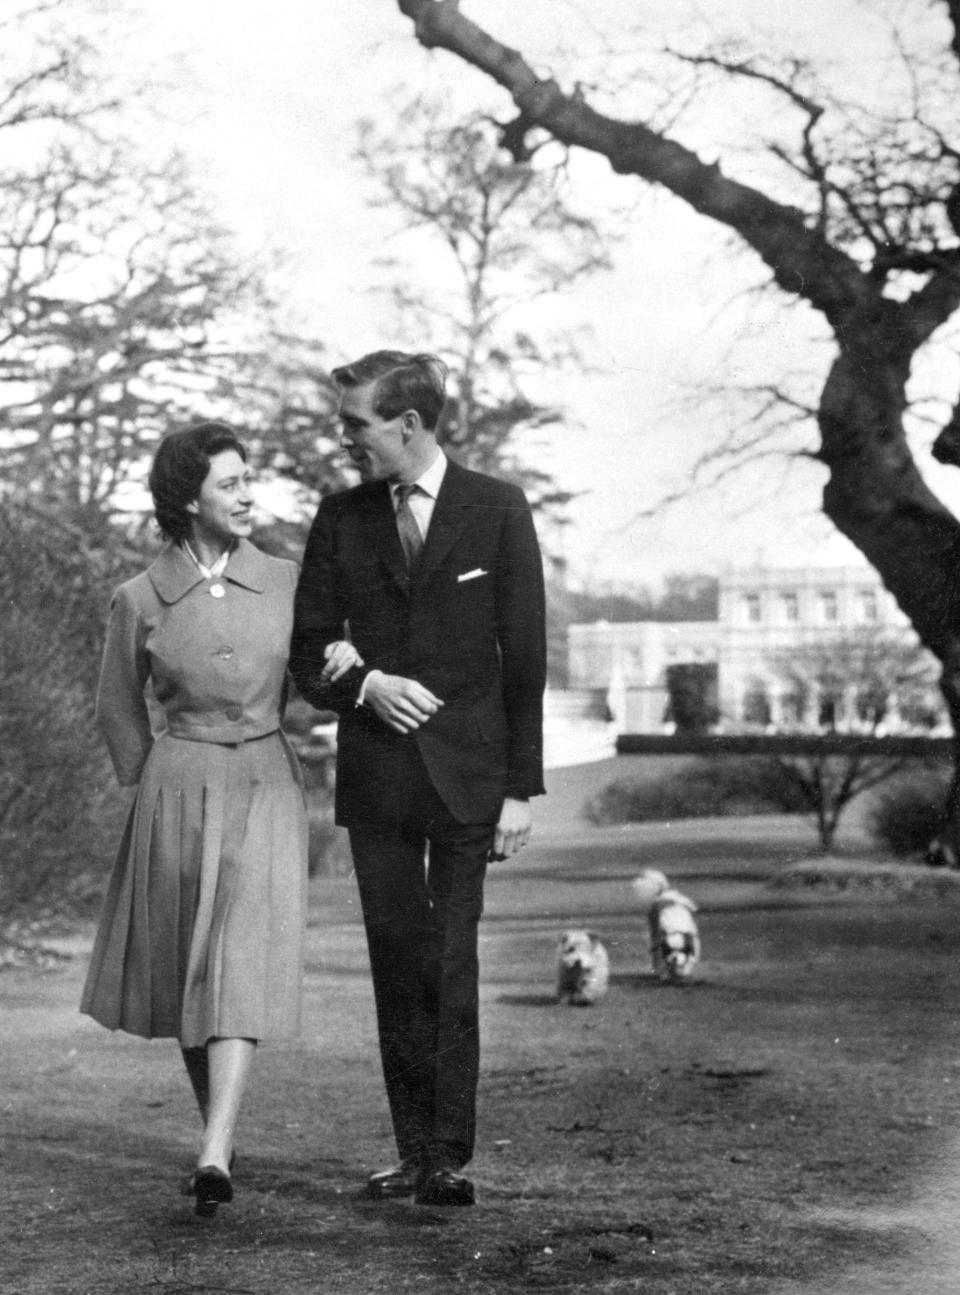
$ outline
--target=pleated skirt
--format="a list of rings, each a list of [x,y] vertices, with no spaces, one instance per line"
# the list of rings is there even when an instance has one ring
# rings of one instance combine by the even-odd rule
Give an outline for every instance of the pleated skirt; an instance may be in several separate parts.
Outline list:
[[[199,1046],[216,1037],[279,1038],[295,1035],[299,1027],[307,867],[307,828],[300,766],[285,737],[279,732],[234,747],[160,736],[148,757],[107,890],[80,1008],[104,1026],[148,1038],[176,1037],[184,1048]]]

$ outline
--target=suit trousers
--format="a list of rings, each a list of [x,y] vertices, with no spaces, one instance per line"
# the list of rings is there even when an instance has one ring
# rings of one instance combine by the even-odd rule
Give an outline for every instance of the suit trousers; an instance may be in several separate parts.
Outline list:
[[[396,824],[352,825],[349,834],[368,943],[384,1078],[398,1151],[402,1158],[418,1157],[426,1164],[460,1168],[470,1160],[474,1150],[479,1056],[478,928],[483,906],[483,887],[494,824],[461,824],[452,817],[433,787],[413,740],[405,769],[401,817]]]

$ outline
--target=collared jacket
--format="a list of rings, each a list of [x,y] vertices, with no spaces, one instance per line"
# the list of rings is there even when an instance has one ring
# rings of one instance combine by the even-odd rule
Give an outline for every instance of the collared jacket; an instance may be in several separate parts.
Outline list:
[[[302,695],[316,706],[338,710],[337,817],[340,823],[394,822],[403,814],[404,768],[414,744],[440,797],[457,820],[467,823],[497,822],[505,797],[525,798],[543,793],[542,723],[545,676],[545,619],[542,563],[530,509],[520,488],[449,462],[414,576],[408,576],[387,483],[369,483],[323,499],[307,542],[297,595],[290,670]],[[372,668],[415,679],[445,702],[413,735],[400,735],[381,722],[369,707],[356,705],[363,677]],[[364,662],[331,687],[322,680],[325,646],[348,633]]]
[[[148,680],[162,716],[162,727],[175,738],[232,745],[277,731],[281,723],[297,566],[293,562],[268,556],[241,538],[220,578],[206,579],[179,545],[168,545],[146,571],[117,588],[112,600],[97,697],[97,718],[121,786],[136,784],[155,738],[145,692]],[[210,593],[217,585],[225,591],[218,597]]]

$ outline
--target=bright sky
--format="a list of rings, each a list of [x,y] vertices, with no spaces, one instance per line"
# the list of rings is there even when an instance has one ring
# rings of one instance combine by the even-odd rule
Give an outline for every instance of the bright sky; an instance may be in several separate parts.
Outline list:
[[[653,200],[638,182],[613,176],[605,163],[585,162],[580,168],[585,200],[634,210],[612,274],[594,280],[565,305],[567,317],[592,329],[590,377],[557,376],[549,392],[568,408],[570,421],[535,450],[564,486],[584,492],[572,510],[565,546],[573,573],[592,582],[654,584],[670,571],[717,570],[726,562],[848,562],[858,555],[817,513],[822,476],[815,465],[800,465],[787,474],[769,462],[719,493],[699,496],[655,517],[637,520],[661,495],[684,485],[695,455],[711,445],[718,428],[693,408],[678,414],[677,403],[693,382],[725,371],[727,346],[739,336],[740,354],[782,354],[784,365],[800,367],[806,353],[800,321],[779,313],[758,321],[733,297],[755,277],[755,264],[735,260],[719,231],[665,195]],[[379,273],[374,263],[391,233],[385,217],[364,206],[365,184],[352,157],[359,117],[387,118],[407,87],[432,89],[468,106],[498,102],[487,80],[447,54],[426,55],[393,0],[361,0],[335,5],[309,0],[164,0],[163,4],[141,2],[141,15],[124,38],[130,71],[167,80],[155,98],[181,123],[175,132],[216,194],[221,211],[250,248],[280,248],[286,261],[282,281],[292,321],[326,341],[332,362],[403,340],[389,336],[382,303],[371,293]],[[646,20],[649,38],[681,44],[697,4],[654,0],[463,0],[463,10],[527,53],[546,51],[564,34],[574,44],[581,21],[615,39],[629,24]],[[828,51],[846,45],[845,0],[809,0],[803,7],[770,0],[713,0],[709,13],[728,12],[748,28],[788,30]]]

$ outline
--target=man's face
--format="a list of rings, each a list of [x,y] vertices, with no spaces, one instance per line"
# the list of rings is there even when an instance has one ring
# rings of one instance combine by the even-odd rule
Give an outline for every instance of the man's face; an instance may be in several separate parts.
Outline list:
[[[343,389],[340,396],[339,417],[341,423],[340,444],[346,450],[364,482],[399,479],[406,457],[406,443],[403,433],[403,415],[385,421],[373,410],[374,383],[363,386]]]

